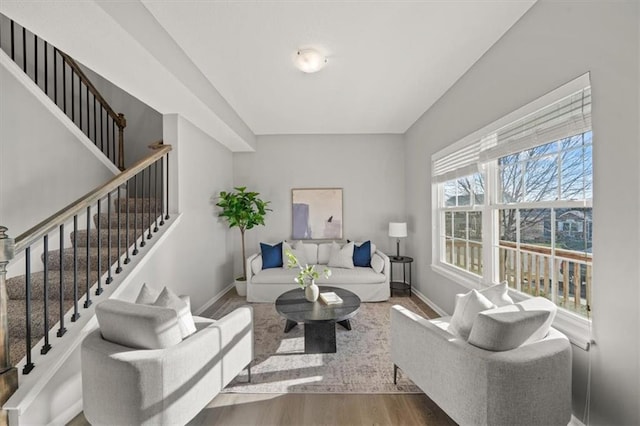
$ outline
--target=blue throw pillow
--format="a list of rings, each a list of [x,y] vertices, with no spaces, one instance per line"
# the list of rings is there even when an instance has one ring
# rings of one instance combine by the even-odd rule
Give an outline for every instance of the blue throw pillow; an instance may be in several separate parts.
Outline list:
[[[263,264],[262,269],[277,268],[283,266],[282,249],[282,242],[272,246],[264,243],[260,243],[262,259]]]
[[[370,241],[366,241],[359,246],[354,246],[353,260],[354,266],[367,267],[371,267],[371,245]]]

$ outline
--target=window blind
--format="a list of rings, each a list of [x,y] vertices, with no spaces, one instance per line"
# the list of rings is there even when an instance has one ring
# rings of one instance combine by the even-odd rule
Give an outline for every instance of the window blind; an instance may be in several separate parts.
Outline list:
[[[482,164],[492,160],[550,142],[586,132],[591,129],[591,88],[587,85],[575,90],[575,84],[573,92],[543,107],[499,127],[495,124],[484,128],[485,132],[470,138],[465,138],[460,147],[449,147],[448,152],[435,153],[432,159],[432,182],[439,183],[478,172]],[[582,77],[571,83],[586,80]]]

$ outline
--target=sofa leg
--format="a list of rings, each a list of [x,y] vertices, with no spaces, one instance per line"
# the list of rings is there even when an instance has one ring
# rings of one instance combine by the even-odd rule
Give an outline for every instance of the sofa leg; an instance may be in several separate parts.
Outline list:
[[[397,383],[397,377],[398,367],[395,363],[394,365],[394,370],[393,368],[394,372],[394,385],[398,384]]]

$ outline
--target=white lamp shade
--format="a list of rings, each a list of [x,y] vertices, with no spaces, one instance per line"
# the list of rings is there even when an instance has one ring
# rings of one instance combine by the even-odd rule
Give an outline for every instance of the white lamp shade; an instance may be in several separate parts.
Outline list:
[[[401,238],[406,237],[407,237],[407,224],[405,223],[391,222],[389,224],[389,237]]]

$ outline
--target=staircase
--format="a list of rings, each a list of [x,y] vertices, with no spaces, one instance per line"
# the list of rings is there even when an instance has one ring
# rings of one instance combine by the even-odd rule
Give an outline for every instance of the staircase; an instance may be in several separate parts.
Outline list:
[[[41,256],[41,261],[47,265],[46,279],[47,283],[45,288],[45,271],[30,273],[31,313],[31,340],[35,345],[51,327],[56,326],[58,338],[64,335],[66,321],[74,322],[82,312],[82,307],[86,307],[87,291],[97,283],[99,277],[103,277],[101,282],[108,286],[110,276],[122,270],[122,264],[127,264],[130,256],[138,252],[137,247],[144,246],[152,230],[157,231],[156,224],[163,223],[162,212],[162,201],[155,198],[120,198],[113,201],[113,213],[94,214],[92,218],[92,230],[80,229],[70,234],[70,247],[51,250]],[[11,365],[15,365],[27,354],[25,341],[27,330],[25,311],[26,307],[26,274],[7,279],[7,304]],[[49,345],[54,343],[46,342],[41,351],[48,351]],[[103,285],[99,284],[96,293],[100,292]],[[48,303],[45,311],[45,290]],[[62,313],[63,321],[58,323]],[[89,304],[93,295],[89,294]]]

